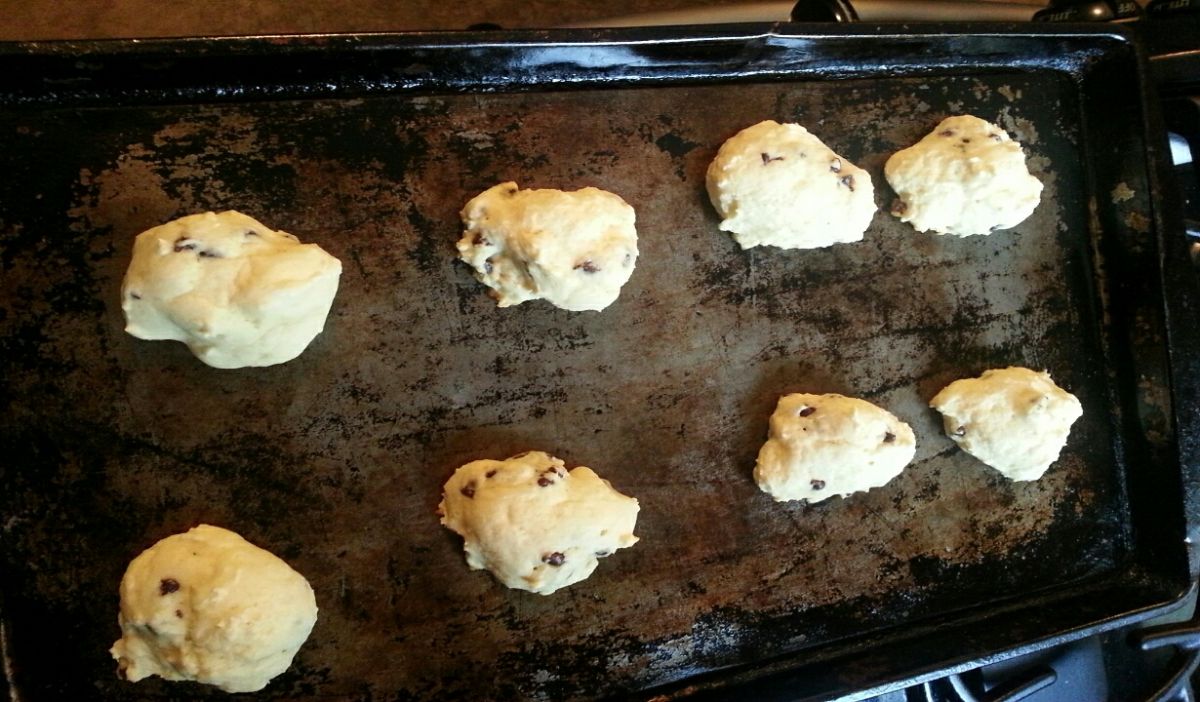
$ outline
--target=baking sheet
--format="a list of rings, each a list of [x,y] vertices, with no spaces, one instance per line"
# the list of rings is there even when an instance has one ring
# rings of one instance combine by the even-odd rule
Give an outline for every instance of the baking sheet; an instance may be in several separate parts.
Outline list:
[[[1125,568],[1135,549],[1125,488],[1125,439],[1115,387],[1130,370],[1112,358],[1089,207],[1122,212],[1150,233],[1146,172],[1130,173],[1131,198],[1118,201],[1091,180],[1080,92],[1076,76],[1054,70],[977,71],[953,66],[917,76],[746,81],[534,91],[11,111],[0,115],[9,181],[0,186],[4,275],[1,325],[9,400],[3,428],[14,446],[4,465],[4,615],[15,688],[32,700],[90,693],[117,700],[222,693],[154,680],[132,685],[117,680],[106,650],[116,637],[117,584],[128,560],[158,539],[202,522],[224,525],[278,554],[307,576],[317,593],[321,619],[292,667],[262,697],[576,699],[623,694],[794,651],[831,651],[844,639],[1076,584]],[[275,368],[220,371],[202,366],[180,344],[141,342],[123,334],[118,289],[136,233],[176,216],[234,208],[320,245],[345,263],[341,287],[325,331],[299,359]],[[591,579],[548,598],[507,590],[463,563],[460,540],[436,522],[441,485],[458,464],[533,449],[591,467],[642,504],[637,545],[604,560]],[[618,302],[602,313],[568,313],[537,302],[499,311],[455,256],[459,209],[470,196],[508,178],[525,187],[600,187],[620,194],[637,209],[641,257]],[[704,171],[720,143],[741,128],[767,118],[799,122],[873,175],[879,210],[863,242],[814,251],[739,250],[718,224],[704,192]],[[964,239],[916,233],[886,213],[892,195],[881,175],[888,154],[921,138],[944,116],[967,112],[997,122],[1025,145],[1031,169],[1046,185],[1038,211],[1014,230]],[[870,399],[910,422],[919,438],[916,461],[885,488],[812,506],[774,503],[754,486],[750,472],[777,396],[793,391],[840,392]],[[1045,368],[1087,408],[1056,467],[1036,483],[1011,483],[956,449],[926,401],[952,379],[1007,365]]]

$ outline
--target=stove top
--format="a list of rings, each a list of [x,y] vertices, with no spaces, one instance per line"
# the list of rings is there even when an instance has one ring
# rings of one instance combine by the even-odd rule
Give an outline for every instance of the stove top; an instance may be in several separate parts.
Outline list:
[[[1134,700],[1161,702],[1193,702],[1200,679],[1195,679],[1200,657],[1200,618],[1195,615],[1196,599],[1194,591],[1176,611],[1132,629],[1124,629],[1058,646],[887,694],[866,698],[872,702],[1096,702]]]

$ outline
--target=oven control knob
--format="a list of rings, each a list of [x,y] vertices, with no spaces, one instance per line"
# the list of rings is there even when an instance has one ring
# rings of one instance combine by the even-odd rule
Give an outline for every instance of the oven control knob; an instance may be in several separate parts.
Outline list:
[[[795,22],[858,22],[859,17],[855,9],[848,0],[799,0],[792,8],[790,14],[790,21]]]
[[[1146,11],[1148,15],[1156,17],[1166,15],[1175,15],[1200,12],[1200,0],[1152,0],[1147,6]]]

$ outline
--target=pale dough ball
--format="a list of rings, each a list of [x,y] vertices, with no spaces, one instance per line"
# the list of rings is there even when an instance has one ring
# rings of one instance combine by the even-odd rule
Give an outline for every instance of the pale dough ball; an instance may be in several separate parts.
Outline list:
[[[503,460],[478,460],[460,467],[445,485],[440,509],[442,524],[464,537],[466,558],[471,569],[486,569],[508,587],[546,595],[587,578],[596,569],[599,559],[639,541],[633,532],[639,508],[638,501],[616,491],[589,468],[581,466],[567,472],[563,461],[538,450]]]
[[[153,675],[174,681],[194,681],[219,687],[228,692],[247,692],[261,689],[274,677],[285,671],[314,626],[318,612],[313,591],[306,579],[280,559],[230,531],[203,524],[186,532],[165,538],[136,557],[129,565],[120,584],[120,624],[123,636],[110,648],[123,678],[135,682]]]
[[[985,371],[980,377],[957,380],[941,390],[929,404],[943,415],[945,433],[965,451],[1014,481],[1039,479],[1058,457],[1067,440],[1071,426],[1083,413],[1079,400],[1055,384],[1048,373],[1017,367]]]
[[[457,246],[461,259],[473,267],[478,280],[491,288],[500,308],[542,298],[559,307],[570,311],[601,310],[613,303],[633,272],[638,255],[634,209],[615,194],[592,187],[568,192],[552,189],[520,190],[515,182],[506,182],[489,189],[468,202],[461,213],[465,231]]]
[[[338,286],[342,263],[315,244],[302,245],[294,235],[270,229],[253,218],[234,211],[190,215],[143,232],[136,238],[132,258],[122,286],[122,304],[129,334],[142,339],[183,341],[202,362],[217,368],[277,365],[297,357],[323,328]]]
[[[706,185],[712,204],[722,218],[720,229],[731,232],[742,248],[766,245],[787,249],[816,248],[861,240],[875,213],[872,182],[868,173],[834,152],[802,126],[766,120],[743,130],[723,144],[707,170]]]
[[[759,452],[754,477],[759,487],[779,501],[798,500],[817,502],[836,495],[845,496],[883,485],[902,472],[915,456],[915,436],[910,426],[889,412],[864,400],[836,394],[810,394],[796,393],[782,397],[770,419],[768,439]]]
[[[885,177],[898,196],[891,212],[918,230],[963,236],[987,234],[995,230],[1014,227],[1032,214],[1041,199],[1042,183],[1029,173],[1021,146],[999,127],[977,117],[964,115],[947,118],[918,143],[891,156],[885,166]]]

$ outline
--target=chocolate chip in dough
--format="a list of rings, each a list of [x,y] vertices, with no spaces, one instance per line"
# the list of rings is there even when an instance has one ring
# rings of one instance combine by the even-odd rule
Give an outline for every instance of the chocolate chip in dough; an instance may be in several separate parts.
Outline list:
[[[814,491],[818,491],[824,489],[826,485],[825,481],[817,479],[811,480],[811,486]]]
[[[543,555],[542,560],[549,565],[554,566],[561,566],[565,561],[565,557],[563,553],[559,552],[555,552]]]
[[[165,578],[160,581],[159,591],[162,597],[180,590],[180,583],[176,580],[172,578]]]

